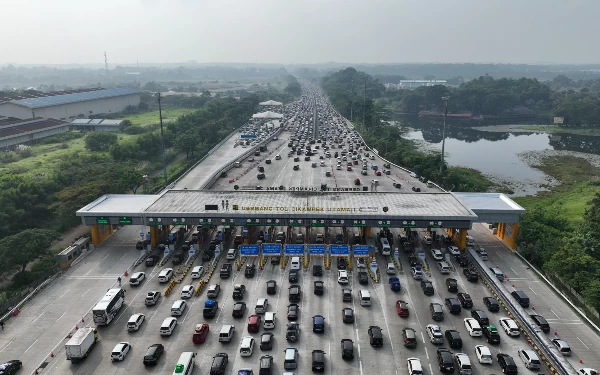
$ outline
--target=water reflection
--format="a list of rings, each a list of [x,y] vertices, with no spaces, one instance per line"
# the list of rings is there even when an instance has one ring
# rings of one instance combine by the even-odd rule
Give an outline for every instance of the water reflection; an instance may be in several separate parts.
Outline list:
[[[554,150],[574,151],[587,153],[600,154],[600,137],[595,137],[571,134],[525,133],[495,132],[482,131],[470,128],[467,124],[447,123],[446,130],[446,160],[450,165],[463,166],[476,169],[498,181],[509,185],[515,191],[515,195],[523,195],[534,194],[538,191],[543,190],[540,185],[546,184],[548,179],[542,172],[531,167],[519,157],[519,154],[529,151]],[[426,142],[432,149],[441,150],[442,136],[442,121],[434,120],[422,120],[415,117],[410,119],[403,118],[399,119],[401,124],[405,124],[409,129],[404,138]]]

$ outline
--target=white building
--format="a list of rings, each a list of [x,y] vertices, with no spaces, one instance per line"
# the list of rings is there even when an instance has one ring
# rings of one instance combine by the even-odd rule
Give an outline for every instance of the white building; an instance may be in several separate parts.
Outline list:
[[[68,132],[70,124],[61,120],[41,118],[37,118],[24,120],[11,117],[0,117],[0,149],[7,149],[20,144],[34,143],[39,140],[56,134]]]
[[[446,80],[437,80],[433,79],[435,80],[400,80],[399,84],[399,88],[412,88],[424,86],[444,85],[448,84]]]
[[[101,89],[89,91],[55,95],[49,94],[43,94],[43,96],[12,100],[0,103],[0,116],[7,116],[25,119],[39,117],[51,118],[65,120],[92,115],[113,113],[123,111],[128,105],[137,106],[140,102],[140,90],[129,88],[118,88],[116,89]]]
[[[71,122],[71,130],[76,131],[108,132],[120,132],[120,126],[124,120],[120,119],[110,120],[112,119],[76,119]]]

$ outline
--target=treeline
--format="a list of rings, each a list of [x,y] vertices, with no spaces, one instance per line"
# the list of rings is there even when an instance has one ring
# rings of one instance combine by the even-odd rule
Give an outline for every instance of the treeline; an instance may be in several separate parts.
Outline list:
[[[533,264],[550,273],[557,276],[585,298],[586,302],[600,311],[600,239],[597,234],[600,223],[600,193],[597,193],[591,202],[587,206],[582,222],[575,225],[562,218],[561,213],[543,208],[532,208],[521,219],[517,241],[521,254]]]
[[[469,192],[476,191],[486,191],[491,187],[491,183],[477,172],[471,169],[445,166],[440,173],[440,154],[435,152],[429,153],[420,153],[414,142],[402,138],[400,129],[381,121],[387,119],[388,115],[383,107],[372,99],[382,98],[386,88],[369,75],[352,68],[348,68],[326,76],[321,80],[321,85],[331,102],[338,112],[347,118],[353,118],[355,124],[368,145],[378,150],[381,156],[437,183],[449,190]],[[366,100],[363,99],[366,86]],[[362,124],[364,112],[364,127]]]
[[[600,126],[600,99],[597,91],[592,91],[600,87],[600,83],[591,82],[589,86],[578,89],[560,90],[554,90],[547,84],[529,78],[511,79],[505,78],[497,79],[487,76],[483,76],[455,87],[440,85],[425,87],[419,87],[413,90],[390,90],[386,92],[381,102],[388,106],[405,113],[417,113],[422,110],[427,110],[444,112],[444,104],[442,97],[449,96],[448,109],[450,113],[470,112],[477,115],[500,116],[524,116],[545,115],[549,119],[554,116],[566,118],[564,126]],[[578,84],[565,77],[557,81],[565,84]]]

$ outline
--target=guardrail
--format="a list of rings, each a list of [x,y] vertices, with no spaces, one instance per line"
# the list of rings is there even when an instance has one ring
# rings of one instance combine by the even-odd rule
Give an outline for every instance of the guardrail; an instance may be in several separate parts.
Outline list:
[[[551,374],[572,375],[578,374],[573,367],[554,347],[549,339],[545,336],[539,334],[531,319],[523,308],[514,304],[509,291],[506,288],[491,272],[487,264],[476,254],[474,250],[468,250],[467,252],[471,264],[477,268],[481,278],[485,285],[494,293],[505,310],[509,310],[513,317],[518,317],[518,323],[524,335],[528,338],[528,342],[532,345],[533,349],[542,353],[541,360],[546,362]]]

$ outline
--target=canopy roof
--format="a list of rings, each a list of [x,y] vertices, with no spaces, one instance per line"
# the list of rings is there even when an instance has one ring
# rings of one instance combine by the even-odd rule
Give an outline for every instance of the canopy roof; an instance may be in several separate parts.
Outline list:
[[[275,112],[269,111],[265,111],[267,112],[263,112],[255,114],[251,117],[256,118],[283,118],[283,115]]]
[[[275,101],[271,100],[270,100],[263,102],[259,103],[259,105],[266,106],[279,106],[283,104],[280,102]]]

